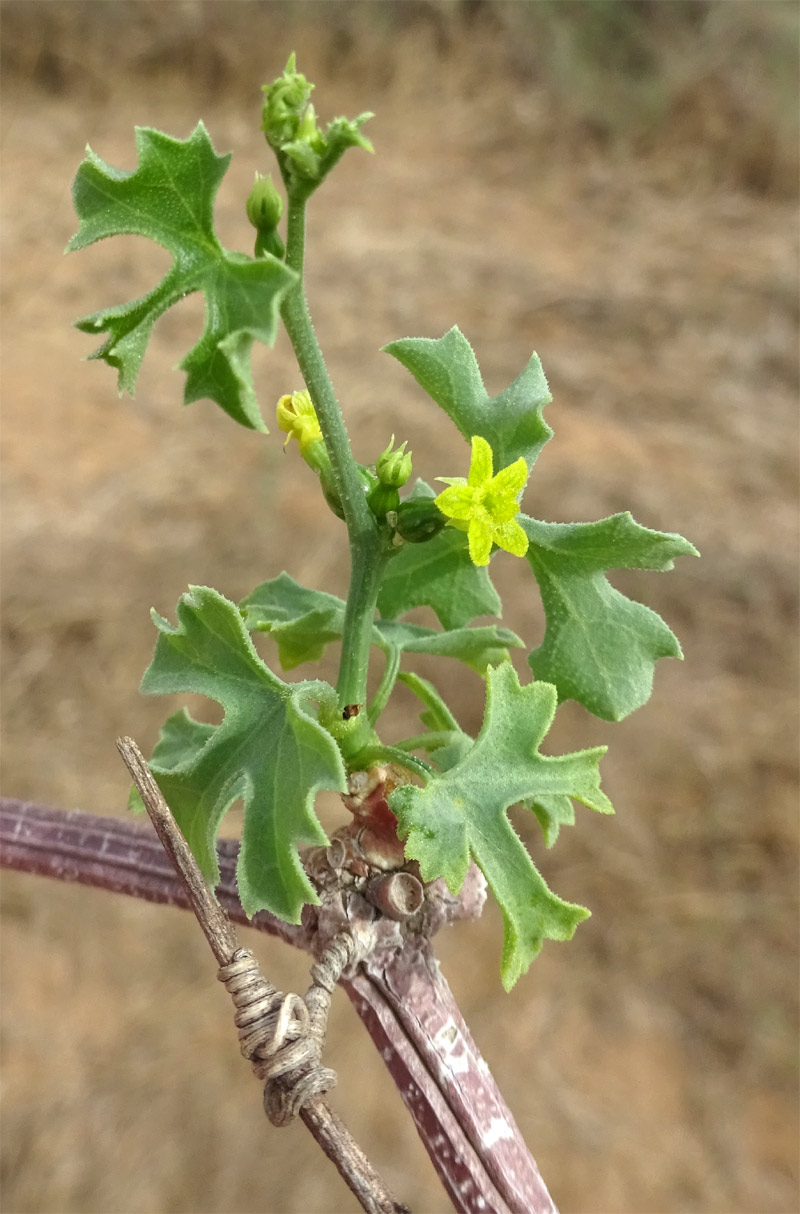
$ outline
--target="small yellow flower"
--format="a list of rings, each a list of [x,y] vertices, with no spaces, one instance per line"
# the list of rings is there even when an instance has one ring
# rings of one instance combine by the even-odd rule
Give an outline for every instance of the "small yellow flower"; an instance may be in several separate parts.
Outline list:
[[[297,439],[301,455],[305,456],[310,445],[322,441],[322,434],[314,406],[306,389],[281,397],[277,406],[277,422],[280,429],[287,433],[285,448],[293,436]]]
[[[488,565],[493,543],[516,556],[524,556],[528,548],[528,538],[516,519],[519,509],[518,497],[528,478],[527,466],[523,457],[494,475],[492,450],[488,442],[479,435],[472,438],[472,454],[468,478],[437,478],[450,486],[435,498],[436,507],[448,518],[449,525],[467,532],[470,558],[476,566]]]

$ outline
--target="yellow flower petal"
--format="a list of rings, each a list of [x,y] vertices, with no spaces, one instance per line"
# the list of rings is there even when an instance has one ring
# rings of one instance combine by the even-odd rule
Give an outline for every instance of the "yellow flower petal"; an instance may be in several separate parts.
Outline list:
[[[451,486],[444,490],[435,498],[435,503],[442,514],[449,518],[463,520],[469,519],[475,511],[475,491],[465,484]]]
[[[489,562],[492,546],[492,538],[491,529],[483,518],[474,518],[470,520],[468,534],[469,553],[474,566],[486,566]]]
[[[509,495],[515,498],[525,485],[528,475],[528,470],[524,458],[520,457],[517,461],[500,471],[493,479],[492,487],[493,493],[500,495]]]
[[[511,520],[493,529],[493,539],[496,544],[513,555],[520,557],[525,556],[529,545],[529,540],[522,527],[515,520]]]
[[[471,441],[472,445],[472,454],[468,478],[468,486],[477,487],[485,486],[491,481],[493,473],[493,457],[491,448],[488,442],[480,436],[473,436]]]

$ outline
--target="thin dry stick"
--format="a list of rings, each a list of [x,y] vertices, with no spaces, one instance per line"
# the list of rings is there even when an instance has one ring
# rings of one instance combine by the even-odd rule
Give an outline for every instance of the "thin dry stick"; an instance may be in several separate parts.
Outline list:
[[[240,949],[235,931],[226,914],[207,885],[136,743],[130,738],[120,738],[117,745],[162,843],[188,893],[192,908],[222,971],[234,971],[244,963],[251,972],[253,967],[248,963],[249,951]],[[380,1176],[339,1118],[320,1096],[316,1094],[299,1111],[300,1116],[324,1152],[334,1164],[367,1214],[410,1214],[408,1207],[394,1200]],[[230,973],[221,974],[229,987]]]

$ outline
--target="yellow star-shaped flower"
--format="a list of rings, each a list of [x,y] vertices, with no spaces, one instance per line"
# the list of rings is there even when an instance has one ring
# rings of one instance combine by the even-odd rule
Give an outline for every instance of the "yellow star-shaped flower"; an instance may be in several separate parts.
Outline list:
[[[437,478],[450,486],[435,498],[436,506],[447,518],[450,525],[467,532],[470,558],[477,567],[488,564],[493,543],[516,556],[524,556],[528,548],[528,538],[516,519],[519,509],[518,497],[528,478],[527,465],[522,457],[493,476],[493,455],[489,443],[478,435],[472,439],[472,454],[468,478]]]

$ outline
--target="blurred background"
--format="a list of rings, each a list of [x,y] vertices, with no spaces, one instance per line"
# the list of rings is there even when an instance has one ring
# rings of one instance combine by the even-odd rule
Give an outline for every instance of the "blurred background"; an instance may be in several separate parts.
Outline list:
[[[88,312],[144,294],[169,266],[167,252],[131,237],[62,258],[75,226],[69,187],[87,143],[112,166],[135,169],[134,123],[185,137],[202,116],[218,150],[236,153],[218,198],[218,231],[228,248],[253,248],[243,204],[255,171],[273,167],[259,131],[261,83],[275,77],[294,48],[323,119],[371,108],[375,157],[352,150],[311,205],[307,277],[311,308],[360,460],[372,461],[393,432],[408,440],[423,478],[460,472],[451,425],[380,346],[400,336],[440,336],[456,322],[473,342],[490,392],[500,392],[538,350],[555,396],[546,413],[556,435],[542,454],[525,503],[530,513],[552,521],[592,520],[629,507],[641,524],[686,534],[704,554],[666,574],[615,574],[615,585],[659,610],[682,639],[687,661],[659,663],[652,703],[614,727],[567,703],[546,745],[550,753],[608,742],[603,781],[619,812],[607,820],[578,807],[578,822],[546,853],[534,821],[514,819],[550,885],[594,912],[569,945],[549,944],[510,996],[499,986],[500,916],[452,929],[437,945],[444,971],[563,1212],[792,1212],[798,1210],[797,1021],[796,575],[798,8],[781,0],[584,0],[276,3],[9,1],[2,4],[2,188],[4,793],[46,804],[121,815],[128,786],[113,740],[126,731],[149,751],[172,704],[140,698],[136,687],[153,649],[150,606],[169,616],[187,583],[211,584],[234,600],[286,567],[298,581],[342,594],[348,575],[342,526],[318,515],[307,469],[280,442],[239,428],[207,401],[181,409],[184,375],[172,370],[202,329],[202,300],[192,296],[158,322],[133,400],[119,400],[110,368],[81,361],[94,347],[71,323]],[[205,941],[188,915],[10,873],[3,878],[3,1207],[9,1214],[324,1213],[352,1210],[351,1197],[300,1126],[279,1133],[266,1125]],[[420,1214],[450,1208],[379,1057],[343,995],[335,1005],[329,1059],[341,1077],[334,1101],[394,1188]],[[535,646],[544,619],[526,566],[500,558],[493,567],[511,626]],[[264,413],[300,382],[285,338],[253,358]],[[249,939],[276,984],[304,988],[306,960],[263,938]],[[441,670],[465,728],[478,729],[483,709],[478,678]],[[415,704],[400,699],[391,728],[411,725]]]

